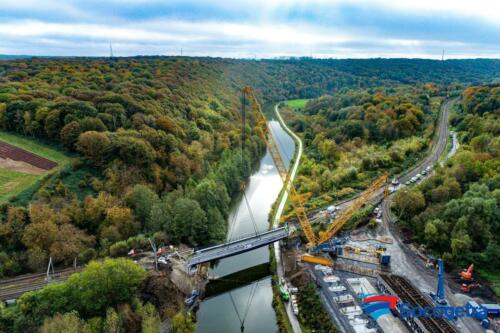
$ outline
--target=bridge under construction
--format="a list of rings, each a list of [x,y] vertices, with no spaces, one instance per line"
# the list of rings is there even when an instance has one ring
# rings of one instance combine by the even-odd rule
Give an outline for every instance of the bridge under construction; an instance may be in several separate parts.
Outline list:
[[[246,252],[268,245],[272,243],[288,237],[288,227],[280,227],[263,233],[230,241],[222,244],[210,247],[195,251],[189,258],[187,262],[188,269],[199,264],[232,256]]]

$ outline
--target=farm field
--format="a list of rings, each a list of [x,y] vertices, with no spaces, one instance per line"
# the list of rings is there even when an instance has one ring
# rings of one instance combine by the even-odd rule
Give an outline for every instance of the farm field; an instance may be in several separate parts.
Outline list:
[[[6,168],[7,163],[0,163],[0,203],[7,201],[10,198],[19,194],[29,187],[33,185],[47,174],[53,171],[69,162],[70,157],[61,152],[54,149],[46,145],[38,143],[34,140],[16,135],[0,131],[0,143],[4,142],[22,149],[57,163],[57,166],[53,169],[45,171],[42,169],[32,167],[27,163],[21,162],[12,163]]]
[[[64,153],[42,143],[37,142],[37,140],[6,132],[0,130],[0,140],[23,149],[50,160],[58,163],[59,164],[63,164],[69,161],[70,157]]]
[[[23,173],[10,170],[0,169],[0,203],[7,201],[11,197],[18,194],[42,177],[42,175],[32,174]]]
[[[310,99],[296,99],[294,100],[290,100],[285,102],[287,106],[289,106],[295,108],[301,108],[305,106]]]

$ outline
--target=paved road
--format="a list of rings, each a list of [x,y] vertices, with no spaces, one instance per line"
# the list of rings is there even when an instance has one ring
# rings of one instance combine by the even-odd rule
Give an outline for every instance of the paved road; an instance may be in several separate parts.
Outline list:
[[[291,169],[290,174],[289,181],[286,185],[288,190],[291,185],[296,175],[303,151],[303,145],[302,141],[294,132],[289,129],[283,120],[279,112],[279,103],[275,105],[275,112],[282,127],[294,140],[297,144],[297,151],[294,164]],[[285,305],[288,318],[294,332],[295,333],[302,333],[301,328],[297,318],[293,312],[291,302],[287,302]],[[277,265],[277,274],[280,279],[284,278],[284,269],[281,257],[281,250],[279,242],[275,242],[274,245],[274,252]],[[282,197],[276,212],[275,218],[273,221],[273,228],[277,228],[279,224],[288,196],[288,191],[286,191]]]
[[[455,100],[449,100],[443,104],[438,121],[438,129],[436,132],[435,144],[430,154],[422,161],[418,163],[404,174],[399,177],[402,184],[417,174],[422,172],[427,166],[431,166],[438,161],[440,157],[446,148],[448,133],[448,119],[449,109]],[[298,144],[297,158],[291,172],[290,181],[293,181],[302,155],[303,147],[301,139],[286,126],[279,113],[278,108],[276,104],[275,110],[282,126],[294,139]],[[277,262],[278,277],[284,277],[284,272],[281,259],[280,247],[278,243],[275,243],[275,255]],[[278,225],[287,197],[287,192],[283,197],[278,208],[275,220],[273,222],[273,228]],[[352,198],[334,203],[342,210],[349,206],[359,195],[357,195]],[[287,309],[288,316],[293,325],[293,321],[297,320],[291,309]],[[375,199],[380,200],[383,196],[384,189],[382,188],[375,194]],[[411,265],[409,261],[405,261],[401,267],[408,266],[409,271],[414,270],[414,266]],[[402,253],[401,249],[393,249],[397,252]],[[331,312],[330,303],[327,309]],[[321,295],[324,299],[325,296],[322,291]],[[298,329],[301,329],[297,322]],[[294,326],[294,332],[300,332],[295,330]]]
[[[439,159],[446,148],[448,136],[448,122],[449,110],[451,106],[457,99],[455,98],[446,101],[442,106],[438,121],[437,130],[435,133],[435,142],[437,139],[437,144],[434,144],[432,151],[426,158],[404,172],[404,174],[397,175],[401,183],[403,184],[424,170],[429,166],[433,167]],[[359,197],[361,193],[360,193],[350,198],[339,201],[333,201],[322,207],[311,210],[308,211],[308,217],[311,218],[317,213],[323,210],[330,205],[336,205],[341,211],[351,205],[353,201]],[[384,188],[380,188],[375,194],[372,200],[376,201],[381,200],[383,196]],[[454,137],[452,152],[458,148],[458,143]],[[295,222],[294,217],[287,222]]]

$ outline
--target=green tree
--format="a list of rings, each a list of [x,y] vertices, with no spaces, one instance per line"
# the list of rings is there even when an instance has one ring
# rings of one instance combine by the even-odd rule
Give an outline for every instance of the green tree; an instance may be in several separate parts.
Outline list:
[[[104,322],[103,329],[105,333],[121,333],[123,332],[122,325],[120,318],[114,308],[108,308],[106,312],[106,317]]]
[[[191,333],[195,332],[196,328],[196,324],[193,321],[190,314],[185,314],[181,312],[180,312],[174,316],[172,320],[172,333]]]
[[[147,186],[141,184],[137,184],[127,193],[125,197],[125,201],[128,206],[133,209],[134,214],[142,224],[143,229],[150,224],[149,221],[151,213],[152,207],[159,202],[158,195]]]
[[[40,330],[40,333],[89,333],[91,332],[83,320],[81,320],[76,312],[69,312],[62,315],[57,313],[54,317],[45,319],[45,320]]]
[[[167,232],[169,232],[174,240],[187,242],[194,245],[200,244],[207,240],[208,228],[206,214],[201,208],[197,201],[187,198],[180,198],[175,201],[175,205],[173,209],[173,220],[171,225],[167,225]]]
[[[124,303],[130,303],[135,298],[139,285],[145,277],[144,270],[128,259],[107,259],[101,262],[94,261],[89,263],[81,273],[72,275],[68,280],[66,284],[70,292],[68,296],[74,301],[78,300],[75,305],[79,313],[84,315],[90,317],[102,314],[110,307],[115,307],[119,304]]]
[[[152,304],[148,303],[142,307],[140,312],[141,318],[142,333],[156,333],[160,331],[161,320],[155,308]]]
[[[77,142],[79,135],[83,132],[80,127],[79,123],[77,121],[73,121],[67,124],[62,128],[60,133],[61,141],[68,149],[73,149],[76,142]]]
[[[76,146],[78,152],[79,152],[92,163],[96,166],[101,166],[107,158],[107,154],[111,151],[111,142],[107,135],[103,133],[93,131],[89,131],[81,134],[78,139]]]
[[[404,219],[408,219],[420,212],[425,206],[425,199],[423,195],[419,190],[415,189],[403,189],[405,190],[398,191],[394,199],[394,207],[399,216]]]

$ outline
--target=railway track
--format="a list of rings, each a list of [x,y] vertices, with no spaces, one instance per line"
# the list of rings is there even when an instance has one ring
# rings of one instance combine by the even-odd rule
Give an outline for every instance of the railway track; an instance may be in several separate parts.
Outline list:
[[[413,306],[417,306],[422,308],[429,307],[434,307],[434,304],[411,284],[406,278],[398,275],[386,274],[380,274],[380,276],[385,283],[399,296],[401,300],[410,304]],[[459,331],[446,320],[443,318],[432,318],[434,317],[427,318],[422,316],[418,318],[425,330],[430,333],[458,333]]]
[[[32,291],[43,288],[49,284],[46,280],[46,273],[39,273],[37,274],[25,275],[13,278],[0,280],[0,300],[5,301],[13,299],[16,299],[26,292]],[[81,271],[82,268],[69,268],[56,271],[52,276],[51,282],[61,282],[67,279],[72,274]]]

